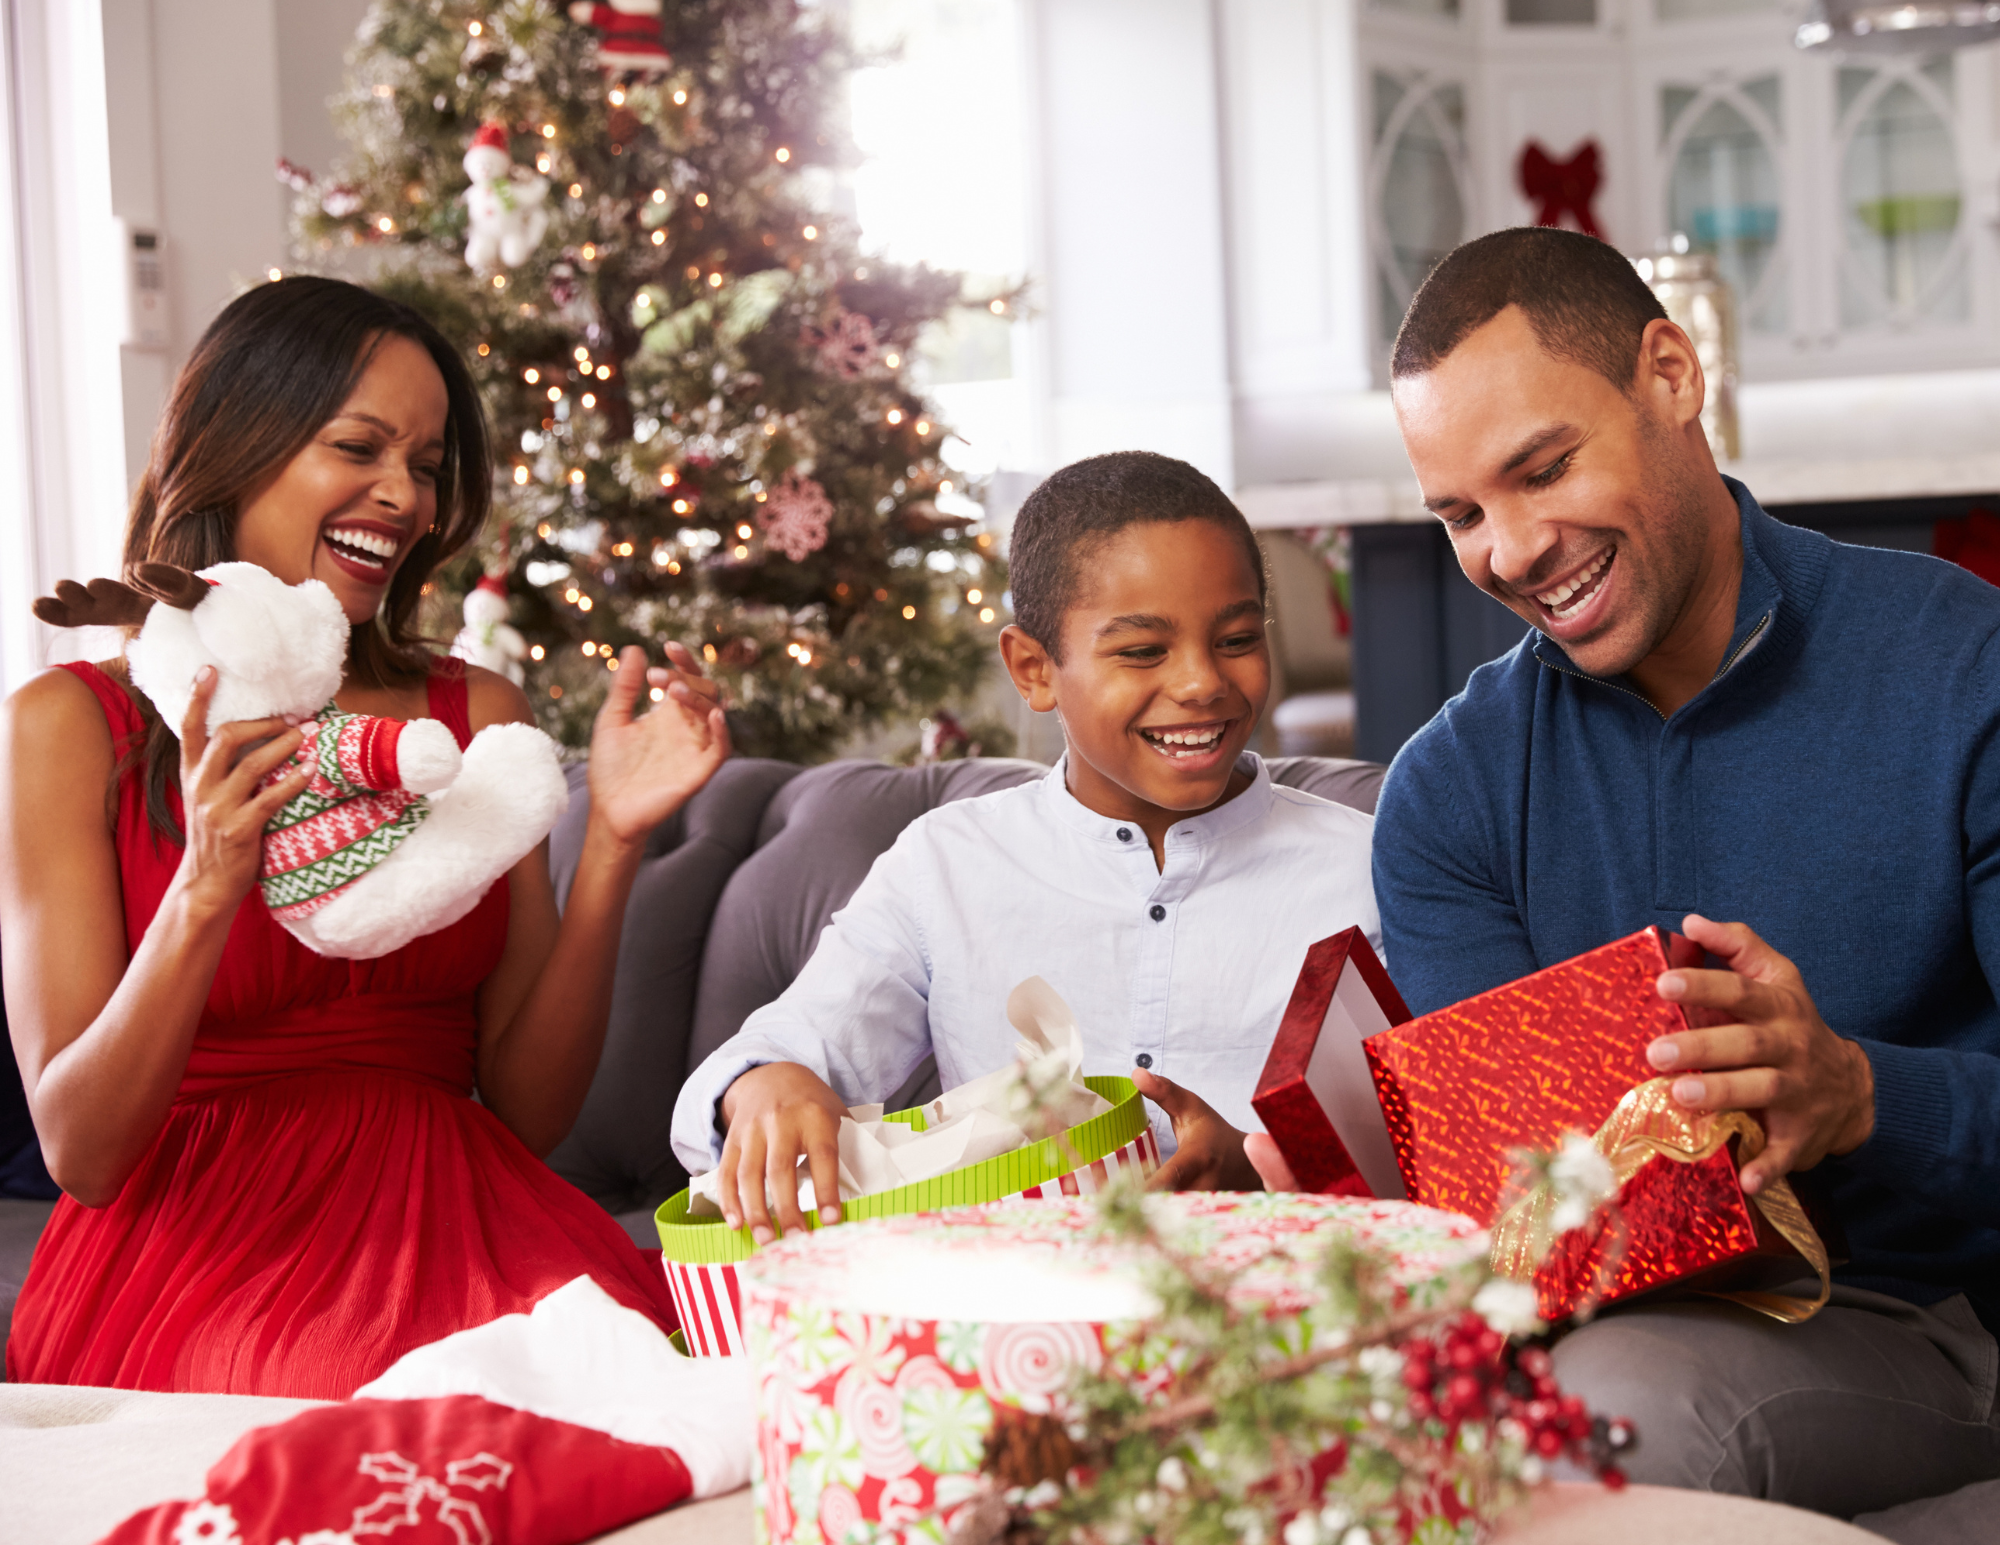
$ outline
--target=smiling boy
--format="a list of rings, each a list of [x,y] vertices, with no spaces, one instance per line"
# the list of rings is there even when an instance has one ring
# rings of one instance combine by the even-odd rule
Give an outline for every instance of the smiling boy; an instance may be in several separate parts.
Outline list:
[[[1083,1030],[1087,1071],[1134,1067],[1138,1086],[1166,1115],[1154,1121],[1169,1159],[1155,1183],[1196,1188],[1255,1187],[1240,1128],[1253,1125],[1249,1099],[1308,945],[1349,925],[1379,935],[1369,871],[1370,817],[1274,782],[1248,745],[1270,691],[1262,560],[1244,517],[1211,481],[1184,462],[1133,451],[1081,461],[1054,474],[1022,506],[1010,543],[1015,624],[1002,631],[1001,652],[1014,684],[1033,709],[1059,715],[1068,750],[1043,780],[938,808],[910,825],[828,927],[797,982],[705,1061],[682,1089],[674,1117],[675,1152],[693,1173],[719,1166],[724,1213],[768,1238],[767,1187],[780,1225],[797,1228],[795,1162],[805,1154],[819,1198],[837,1198],[837,1125],[847,1105],[885,1100],[934,1052],[947,1089],[1009,1064],[1015,1052],[1003,1005],[1016,982],[1040,974],[1070,1003]],[[1179,1085],[1201,1087],[1213,1107]]]

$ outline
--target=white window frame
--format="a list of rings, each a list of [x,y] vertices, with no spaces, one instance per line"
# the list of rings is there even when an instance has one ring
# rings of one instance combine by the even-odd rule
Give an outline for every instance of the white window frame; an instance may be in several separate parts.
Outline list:
[[[127,495],[120,346],[124,304],[122,253],[112,213],[102,5],[96,0],[0,0],[0,689],[11,692],[49,662],[104,652],[103,638],[53,632],[32,618],[29,608],[56,580],[117,573]]]

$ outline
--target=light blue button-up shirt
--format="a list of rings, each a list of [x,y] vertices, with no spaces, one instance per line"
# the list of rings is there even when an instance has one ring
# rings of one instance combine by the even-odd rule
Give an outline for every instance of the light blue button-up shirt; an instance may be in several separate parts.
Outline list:
[[[1229,803],[1171,827],[1161,868],[1138,827],[1089,811],[1068,792],[1061,762],[1042,781],[936,808],[909,825],[829,924],[799,978],[698,1067],[681,1090],[673,1121],[674,1152],[693,1174],[719,1162],[718,1100],[751,1067],[786,1060],[812,1068],[850,1105],[878,1102],[895,1092],[934,1050],[946,1090],[1011,1063],[1017,1035],[1004,1014],[1009,991],[1027,977],[1042,975],[1071,1006],[1083,1031],[1085,1074],[1126,1074],[1137,1062],[1195,1092],[1239,1129],[1260,1130],[1249,1102],[1310,944],[1355,925],[1379,948],[1379,924],[1370,877],[1371,816],[1272,782],[1260,759],[1245,754],[1254,782]],[[1164,1153],[1175,1148],[1168,1119],[1152,1113]]]

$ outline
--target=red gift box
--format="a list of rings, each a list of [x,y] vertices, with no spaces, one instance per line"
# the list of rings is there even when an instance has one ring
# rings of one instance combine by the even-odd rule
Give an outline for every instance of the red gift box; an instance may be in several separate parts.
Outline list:
[[[1665,969],[1701,965],[1702,951],[1686,939],[1650,928],[1432,1014],[1411,1019],[1363,937],[1353,930],[1313,946],[1253,1103],[1304,1188],[1358,1195],[1381,1189],[1369,1159],[1385,1144],[1392,1150],[1402,1192],[1410,1201],[1465,1214],[1490,1227],[1506,1202],[1514,1149],[1555,1150],[1569,1133],[1596,1134],[1629,1092],[1656,1079],[1644,1050],[1657,1037],[1723,1019],[1661,1000],[1654,984]],[[1616,1207],[1558,1240],[1534,1276],[1544,1319],[1562,1319],[1586,1302],[1609,1302],[1669,1284],[1758,1292],[1802,1275],[1808,1263],[1786,1237],[1801,1237],[1793,1217],[1782,1232],[1767,1215],[1793,1199],[1767,1193],[1753,1204],[1739,1185],[1736,1138],[1691,1163],[1660,1155],[1643,1159],[1622,1189]],[[1370,1074],[1380,1116],[1372,1123],[1353,1086],[1362,1063]],[[1381,1022],[1361,1032],[1364,995]]]
[[[1372,1068],[1363,1047],[1366,1038],[1410,1019],[1410,1013],[1360,928],[1351,928],[1311,946],[1251,1103],[1289,1164],[1300,1191],[1386,1200],[1406,1199],[1404,1182],[1376,1094]]]

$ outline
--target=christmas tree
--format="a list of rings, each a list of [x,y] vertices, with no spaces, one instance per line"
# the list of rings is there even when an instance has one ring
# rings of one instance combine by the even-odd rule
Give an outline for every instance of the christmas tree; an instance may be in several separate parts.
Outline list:
[[[495,429],[497,522],[490,549],[438,585],[441,623],[485,572],[502,571],[513,620],[528,645],[525,686],[552,733],[580,744],[623,645],[693,644],[728,688],[736,743],[747,754],[822,758],[860,728],[924,714],[973,691],[992,654],[1005,569],[941,451],[947,431],[910,379],[920,333],[964,305],[1009,313],[1014,295],[966,296],[959,276],[862,255],[853,225],[831,209],[850,151],[836,106],[854,59],[828,11],[789,0],[644,0],[562,8],[542,0],[378,0],[359,32],[338,114],[353,155],[321,179],[293,168],[296,243],[308,265],[356,245],[370,248],[370,284],[432,316],[474,364]]]

